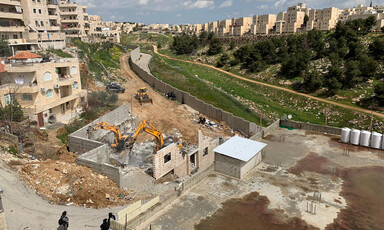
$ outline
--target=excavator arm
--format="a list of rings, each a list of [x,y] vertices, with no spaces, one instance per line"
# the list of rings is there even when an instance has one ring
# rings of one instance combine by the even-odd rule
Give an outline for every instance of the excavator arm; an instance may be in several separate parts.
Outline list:
[[[122,137],[121,133],[118,127],[107,123],[103,121],[98,123],[93,127],[93,130],[96,130],[103,129],[112,131],[115,135],[114,144],[113,142],[112,147],[118,147],[119,145],[119,143]]]

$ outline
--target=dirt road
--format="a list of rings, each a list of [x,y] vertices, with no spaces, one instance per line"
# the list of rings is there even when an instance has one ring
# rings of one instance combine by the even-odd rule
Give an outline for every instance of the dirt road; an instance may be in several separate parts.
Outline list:
[[[164,54],[160,54],[157,49],[157,46],[153,46],[154,48],[154,52],[159,55],[168,59],[173,60],[194,64],[207,67],[221,72],[229,75],[236,78],[249,82],[264,86],[280,90],[287,92],[305,97],[322,102],[333,105],[360,112],[371,114],[371,113],[376,116],[382,118],[384,118],[384,114],[366,109],[351,106],[332,101],[325,99],[316,97],[302,93],[296,92],[296,91],[270,84],[253,80],[234,74],[213,66],[206,64],[193,61],[190,61],[174,58]]]
[[[103,219],[106,218],[109,212],[115,212],[119,211],[124,207],[119,207],[111,209],[99,209],[99,210],[80,207],[56,205],[52,205],[50,204],[39,196],[29,187],[18,178],[13,170],[9,169],[0,161],[0,186],[4,191],[2,198],[8,229],[13,230],[38,230],[57,229],[58,225],[57,222],[62,212],[66,210],[70,221],[70,229],[95,229],[99,229]]]
[[[139,118],[138,121],[147,120],[159,130],[167,135],[171,134],[175,129],[179,130],[182,135],[182,139],[196,144],[197,138],[197,132],[201,126],[192,122],[191,112],[197,112],[185,105],[182,105],[175,101],[171,101],[161,94],[155,91],[133,72],[130,67],[128,62],[129,56],[125,55],[121,57],[121,73],[128,81],[122,85],[126,88],[125,94],[119,94],[119,103],[131,102],[131,96],[132,98],[140,87],[147,87],[149,95],[153,100],[153,104],[150,103],[141,105],[137,100],[133,98],[133,113]],[[232,135],[227,128],[227,132],[221,131],[213,131],[204,127],[202,130],[204,134],[213,137],[228,135]],[[142,54],[140,61],[140,65],[144,67],[144,66],[149,64],[150,55]],[[142,134],[138,139],[139,142],[151,136],[148,134]]]

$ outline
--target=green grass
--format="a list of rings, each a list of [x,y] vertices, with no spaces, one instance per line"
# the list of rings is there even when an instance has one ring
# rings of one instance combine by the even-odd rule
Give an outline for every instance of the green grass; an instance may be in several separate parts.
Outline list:
[[[60,49],[48,49],[47,52],[55,54],[60,57],[65,58],[73,58],[73,56],[72,55],[67,53]]]
[[[151,64],[151,68],[155,76],[173,86],[191,93],[201,99],[218,107],[230,112],[247,120],[258,123],[258,115],[253,115],[246,112],[251,110],[260,111],[270,120],[276,119],[281,117],[285,114],[292,114],[294,120],[319,124],[324,124],[324,110],[327,106],[330,110],[328,121],[328,125],[340,127],[351,127],[365,129],[369,128],[370,119],[368,114],[360,113],[339,107],[312,100],[302,96],[293,94],[237,79],[215,70],[209,68],[183,62],[165,59],[156,55]],[[240,99],[248,108],[233,102],[229,106],[224,96],[229,94],[234,98]],[[378,125],[373,128],[376,131],[383,131],[382,125]],[[375,117],[374,123],[384,122],[383,120]]]

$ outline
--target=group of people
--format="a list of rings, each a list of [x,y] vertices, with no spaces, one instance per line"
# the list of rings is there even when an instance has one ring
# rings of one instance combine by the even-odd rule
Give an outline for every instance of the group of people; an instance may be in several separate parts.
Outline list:
[[[68,212],[64,211],[61,216],[59,220],[58,221],[59,226],[58,230],[67,230],[69,226],[69,218],[67,217],[67,213]],[[109,213],[108,216],[108,218],[104,219],[102,224],[100,225],[100,229],[103,230],[109,230],[110,228],[110,221],[111,219],[116,220],[116,217],[111,213]]]

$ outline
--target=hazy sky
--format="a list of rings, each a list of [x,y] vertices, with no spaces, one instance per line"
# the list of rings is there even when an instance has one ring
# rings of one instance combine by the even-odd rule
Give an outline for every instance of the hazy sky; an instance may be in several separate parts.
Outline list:
[[[142,22],[146,24],[156,23],[177,24],[187,24],[202,23],[226,19],[251,16],[257,14],[262,14],[277,13],[281,11],[286,11],[287,7],[295,5],[300,1],[297,0],[78,0],[74,2],[88,6],[88,14],[94,14],[101,15],[104,21],[119,21]],[[340,8],[353,7],[359,4],[369,5],[371,0],[305,0],[304,2],[308,8],[313,8],[320,9],[333,6]],[[384,5],[384,0],[373,1],[373,5]]]

